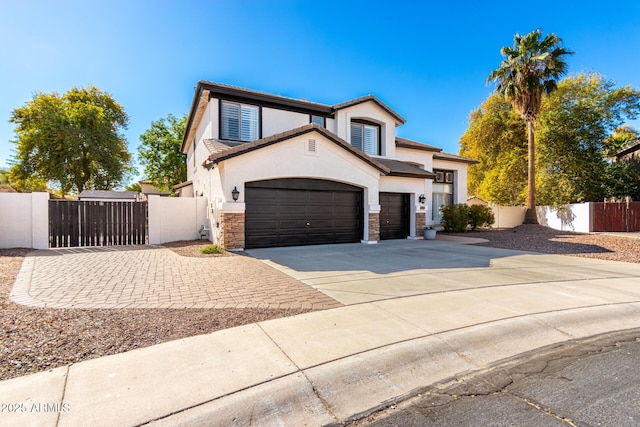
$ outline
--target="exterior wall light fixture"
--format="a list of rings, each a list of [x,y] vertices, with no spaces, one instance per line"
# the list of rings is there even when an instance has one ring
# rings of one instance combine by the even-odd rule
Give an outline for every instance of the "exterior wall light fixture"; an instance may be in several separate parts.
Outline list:
[[[235,203],[238,200],[240,192],[238,191],[236,186],[234,186],[234,188],[231,193],[232,193],[232,197]]]
[[[421,194],[418,198],[418,199],[421,204],[425,204],[426,198],[424,194]]]

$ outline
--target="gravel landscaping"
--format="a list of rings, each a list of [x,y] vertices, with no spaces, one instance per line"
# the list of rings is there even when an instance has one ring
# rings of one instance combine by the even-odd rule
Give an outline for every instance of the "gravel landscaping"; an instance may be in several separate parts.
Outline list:
[[[25,255],[30,251],[26,249],[0,249],[0,380],[7,379],[110,354],[114,354],[159,343],[269,319],[299,314],[311,310],[235,309],[43,309],[18,305],[9,301],[8,296]],[[616,236],[562,232],[539,226],[521,226],[514,229],[469,232],[462,235],[488,239],[486,246],[640,263],[640,239]],[[199,250],[211,243],[204,241],[176,242],[165,246],[183,256],[231,257],[246,256],[230,252],[214,255],[202,255]]]
[[[275,318],[290,316],[310,311],[305,309],[291,310],[248,308],[242,309],[59,309],[34,308],[13,303],[8,297],[24,257],[31,250],[25,249],[0,249],[0,380],[3,380],[107,355],[119,353],[164,342]],[[199,250],[210,243],[197,242],[177,242],[167,246],[184,256],[204,256]],[[243,256],[227,252],[220,255],[205,255],[209,257],[232,256]]]
[[[462,234],[456,233],[446,233],[453,235],[482,238],[489,240],[491,242],[479,245],[485,246],[509,249],[575,256],[625,262],[640,263],[640,236],[636,233],[637,238],[602,234],[588,234],[560,231],[537,225],[522,225],[512,229],[494,230],[481,230]]]

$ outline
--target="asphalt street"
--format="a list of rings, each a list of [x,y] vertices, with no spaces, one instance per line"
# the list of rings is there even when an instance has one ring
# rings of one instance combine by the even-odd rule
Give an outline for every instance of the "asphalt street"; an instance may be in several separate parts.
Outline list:
[[[354,424],[373,427],[404,426],[582,426],[640,426],[640,329],[572,342],[535,352],[492,368],[486,372],[467,378],[461,378],[426,389],[417,397],[374,414]]]

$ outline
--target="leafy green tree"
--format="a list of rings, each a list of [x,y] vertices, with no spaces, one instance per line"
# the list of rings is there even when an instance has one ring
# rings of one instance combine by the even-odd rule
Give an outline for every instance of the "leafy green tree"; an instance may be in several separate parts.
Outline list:
[[[181,145],[186,125],[187,116],[178,119],[169,113],[169,116],[152,123],[150,128],[140,136],[141,144],[139,148],[139,161],[144,167],[145,178],[161,191],[171,190],[173,186],[185,181],[187,176],[186,157],[180,150]]]
[[[624,126],[619,126],[614,130],[613,135],[610,136],[606,142],[608,150],[608,156],[612,157],[618,152],[622,150],[625,146],[629,144],[634,143],[640,138],[640,134],[638,131],[627,125],[622,125]]]
[[[620,167],[613,166],[607,157],[620,142],[615,137],[615,131],[628,119],[636,118],[640,109],[640,91],[627,87],[616,88],[614,83],[595,73],[589,73],[569,77],[560,82],[558,90],[544,99],[544,112],[539,119],[540,137],[541,143],[537,154],[540,171],[536,180],[540,184],[539,195],[541,203],[553,205],[587,201],[602,201],[605,197],[620,196],[619,191],[625,191],[622,183],[629,174]],[[628,191],[634,192],[631,186]]]
[[[10,173],[11,182],[25,183],[28,188],[30,181],[45,182],[51,181],[64,194],[71,192],[79,193],[85,189],[110,189],[118,185],[130,170],[131,155],[128,151],[126,141],[121,132],[127,127],[128,117],[123,108],[110,95],[93,86],[85,88],[73,88],[63,95],[39,93],[34,94],[33,99],[11,113],[10,121],[16,125],[15,132],[17,136],[15,161]]]
[[[631,196],[638,201],[640,178],[634,165],[611,163],[607,154],[621,145],[614,140],[622,135],[625,141],[635,135],[635,131],[620,126],[625,120],[636,118],[640,110],[640,91],[628,87],[618,88],[597,73],[572,75],[559,82],[555,92],[543,98],[543,106],[537,122],[536,175],[537,196],[541,204],[554,205],[585,201],[600,201],[607,197]],[[521,122],[513,107],[500,95],[494,92],[470,117],[469,127],[460,140],[460,154],[477,159],[481,162],[469,169],[469,191],[482,199],[504,205],[521,205],[526,198],[527,189],[526,152],[527,141],[520,130]]]
[[[481,163],[472,167],[468,170],[468,181],[469,193],[482,199],[504,205],[522,205],[526,199],[527,171],[527,141],[525,135],[522,131],[522,121],[519,115],[502,95],[493,92],[477,110],[471,113],[469,120],[469,127],[460,140],[460,154],[477,160]]]
[[[4,170],[0,170],[0,184],[7,184],[9,183],[8,176],[8,171]]]
[[[566,73],[567,65],[563,57],[572,53],[561,46],[562,40],[553,33],[549,34],[543,38],[540,30],[536,30],[523,36],[519,34],[514,35],[514,47],[505,46],[500,50],[504,58],[499,68],[490,73],[487,81],[495,81],[497,85],[496,90],[507,98],[522,117],[526,123],[528,132],[528,179],[527,212],[525,218],[525,223],[538,223],[535,208],[536,204],[535,195],[535,123],[541,108],[543,94],[552,93],[556,88],[558,79]]]

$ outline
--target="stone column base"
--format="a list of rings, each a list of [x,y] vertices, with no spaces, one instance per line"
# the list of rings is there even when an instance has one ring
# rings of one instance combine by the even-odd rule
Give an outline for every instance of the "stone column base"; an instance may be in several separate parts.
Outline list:
[[[380,238],[380,213],[378,212],[374,213],[370,212],[369,214],[368,233],[368,242],[377,242]]]
[[[220,217],[220,230],[219,245],[226,249],[244,249],[245,243],[245,213],[222,213]]]
[[[426,215],[424,211],[417,211],[416,214],[415,222],[416,226],[415,235],[416,238],[423,238],[424,234],[424,230],[426,226]]]

